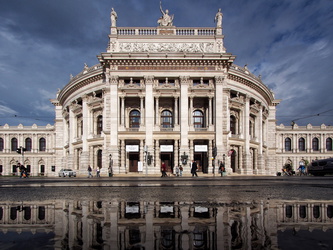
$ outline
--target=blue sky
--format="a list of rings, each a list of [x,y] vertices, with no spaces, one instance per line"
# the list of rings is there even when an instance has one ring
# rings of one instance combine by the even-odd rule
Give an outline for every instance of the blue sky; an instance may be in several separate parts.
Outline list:
[[[332,79],[333,78],[333,0],[204,0],[164,0],[161,6],[175,16],[174,25],[178,27],[214,27],[214,17],[220,7],[223,13],[223,28],[225,46],[228,52],[237,56],[235,63],[240,66],[247,64],[250,71],[256,75],[262,75],[263,82],[274,91],[276,99],[283,99],[277,107],[277,124],[289,125],[293,119],[301,126],[310,123],[314,125],[333,125]],[[71,74],[75,75],[82,71],[85,62],[90,66],[98,63],[96,56],[106,50],[110,24],[110,13],[112,6],[118,14],[117,27],[156,27],[158,19],[161,15],[159,8],[159,0],[59,0],[55,1],[37,0],[0,0],[0,124],[17,125],[21,123],[27,126],[34,124],[43,125],[54,123],[54,108],[48,99],[54,99],[57,91],[68,83]]]

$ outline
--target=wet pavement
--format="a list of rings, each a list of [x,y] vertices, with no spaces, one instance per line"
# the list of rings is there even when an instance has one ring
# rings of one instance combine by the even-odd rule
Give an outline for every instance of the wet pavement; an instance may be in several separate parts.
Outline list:
[[[90,178],[83,177],[67,178],[34,177],[27,179],[8,177],[0,177],[0,249],[21,249],[27,240],[31,245],[30,249],[333,249],[333,177],[291,176],[293,177],[243,176],[212,177],[200,176],[198,178],[188,177],[112,177]]]

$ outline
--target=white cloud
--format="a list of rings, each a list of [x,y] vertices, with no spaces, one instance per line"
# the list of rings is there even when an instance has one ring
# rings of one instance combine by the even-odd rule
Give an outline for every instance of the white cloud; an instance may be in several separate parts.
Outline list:
[[[5,106],[0,104],[0,115],[12,114],[13,115],[17,114],[17,112],[9,107]]]

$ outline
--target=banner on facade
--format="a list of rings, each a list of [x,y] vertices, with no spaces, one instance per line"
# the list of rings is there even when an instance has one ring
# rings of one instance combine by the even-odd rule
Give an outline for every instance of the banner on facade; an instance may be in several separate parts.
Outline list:
[[[169,206],[165,205],[160,207],[160,212],[163,213],[173,213],[173,206]]]
[[[139,152],[139,145],[126,145],[126,152]]]
[[[136,206],[126,206],[126,208],[125,212],[128,213],[139,213],[139,206],[135,205]]]
[[[160,145],[160,152],[173,152],[173,145]]]
[[[143,165],[141,161],[138,161],[138,172],[142,172],[143,170]]]
[[[195,207],[194,211],[197,213],[204,213],[208,212],[208,208],[204,207],[199,206]]]
[[[208,150],[207,145],[195,145],[195,149],[194,147],[195,152],[207,152]]]

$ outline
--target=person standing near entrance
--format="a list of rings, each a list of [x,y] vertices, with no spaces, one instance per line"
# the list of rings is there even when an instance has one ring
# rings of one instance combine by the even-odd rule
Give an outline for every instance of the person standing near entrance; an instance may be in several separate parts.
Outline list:
[[[197,172],[197,165],[196,161],[192,160],[192,164],[191,169],[192,177],[196,176],[197,177],[198,177]]]
[[[167,177],[166,170],[166,166],[164,162],[162,162],[161,171],[162,173],[161,177]]]
[[[219,172],[221,175],[222,178],[224,171],[225,173],[225,167],[223,162],[220,162],[219,168]]]
[[[92,174],[92,167],[91,169],[90,165],[88,165],[88,178],[93,177]]]

